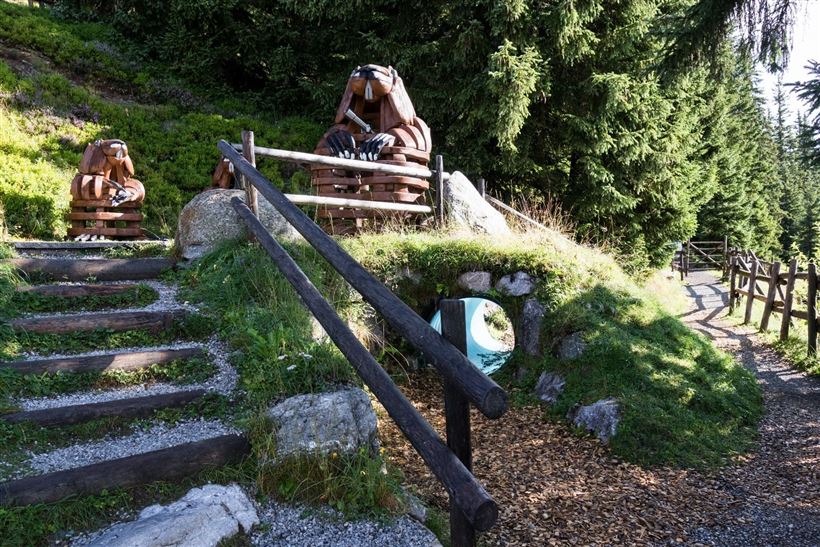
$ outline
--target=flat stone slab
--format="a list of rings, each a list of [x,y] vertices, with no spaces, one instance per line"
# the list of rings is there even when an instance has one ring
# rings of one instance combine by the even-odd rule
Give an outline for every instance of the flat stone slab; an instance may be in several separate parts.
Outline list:
[[[242,531],[246,533],[259,523],[259,517],[253,503],[242,489],[236,484],[226,486],[209,484],[191,490],[181,499],[168,505],[153,505],[143,509],[136,521],[116,524],[89,541],[74,544],[97,547],[213,547]]]

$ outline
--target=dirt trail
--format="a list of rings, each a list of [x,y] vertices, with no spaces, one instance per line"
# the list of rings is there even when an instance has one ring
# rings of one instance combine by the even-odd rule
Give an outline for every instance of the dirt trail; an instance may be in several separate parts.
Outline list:
[[[756,375],[763,391],[766,413],[760,425],[759,447],[740,464],[728,468],[719,473],[723,489],[733,499],[726,514],[715,518],[719,525],[697,530],[691,535],[692,540],[728,546],[765,545],[820,546],[820,381],[790,367],[787,362],[758,338],[753,327],[734,326],[724,319],[728,309],[728,289],[708,272],[698,272],[689,277],[686,289],[693,305],[682,318],[689,326],[711,338],[717,346],[732,354]]]

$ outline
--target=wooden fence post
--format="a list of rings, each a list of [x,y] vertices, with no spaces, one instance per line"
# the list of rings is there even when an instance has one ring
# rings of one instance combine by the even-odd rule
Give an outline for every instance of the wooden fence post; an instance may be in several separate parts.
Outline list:
[[[691,240],[687,240],[686,249],[686,256],[685,261],[686,275],[688,278],[689,272],[690,262],[691,244]]]
[[[737,286],[737,257],[732,257],[730,267],[729,265],[730,275],[730,284],[729,307],[729,314],[733,314],[737,301],[737,292],[736,294]]]
[[[809,355],[815,355],[817,348],[817,325],[818,321],[817,314],[817,307],[816,303],[818,284],[816,266],[813,262],[808,264],[808,293],[807,297],[808,319],[808,351]]]
[[[759,264],[755,259],[750,266],[750,274],[748,286],[748,291],[744,319],[744,324],[748,324],[751,320],[753,304],[755,300],[756,290],[756,280]]]
[[[791,320],[793,304],[794,290],[798,265],[797,259],[792,259],[789,264],[789,269],[787,279],[786,291],[784,297],[784,304],[780,332],[780,340],[784,341],[788,338]]]
[[[779,275],[781,264],[780,262],[773,262],[769,270],[769,283],[766,300],[764,307],[763,314],[761,319],[760,330],[764,332],[768,330],[768,326],[771,314],[774,308],[774,305],[777,294],[777,290],[779,283]]]
[[[479,178],[477,182],[477,189],[482,198],[486,197],[486,182],[484,178]]]
[[[729,274],[730,260],[730,256],[728,242],[728,235],[725,235],[723,245],[723,266],[722,279],[726,279]]]
[[[435,159],[435,171],[434,175],[435,187],[435,209],[436,221],[439,226],[440,227],[444,225],[445,218],[444,205],[444,176],[443,155],[437,155]]]
[[[444,385],[444,394],[447,442],[448,446],[469,471],[472,471],[472,455],[470,433],[470,416],[469,401],[457,387],[445,380]],[[442,330],[442,335],[456,347],[466,355],[467,349],[465,306],[463,301],[456,299],[446,299],[441,301],[440,309]],[[450,499],[450,533],[453,547],[473,547],[476,543],[475,531],[465,517],[462,510]]]
[[[241,135],[242,139],[243,156],[252,166],[256,167],[255,156],[255,152],[254,135],[253,131],[247,131],[243,130]],[[246,192],[246,201],[253,214],[258,217],[258,194],[256,189],[249,181],[243,180],[243,184]]]

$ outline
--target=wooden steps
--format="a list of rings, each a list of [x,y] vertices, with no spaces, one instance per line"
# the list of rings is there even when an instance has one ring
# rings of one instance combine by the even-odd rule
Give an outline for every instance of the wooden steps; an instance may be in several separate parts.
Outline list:
[[[78,372],[116,370],[129,371],[144,368],[156,364],[163,364],[176,360],[205,356],[205,351],[200,347],[176,349],[166,349],[100,354],[96,355],[49,358],[0,363],[0,368],[6,368],[13,369],[23,374],[34,374],[64,372]]]
[[[112,296],[126,293],[137,288],[140,285],[134,284],[118,284],[114,285],[92,284],[85,284],[81,285],[40,285],[18,286],[15,292],[30,294],[35,294],[46,297],[67,298],[83,297],[104,296]]]
[[[149,245],[162,245],[170,248],[171,240],[145,240],[123,241],[98,240],[96,241],[20,241],[12,242],[13,247],[18,251],[29,252],[33,251],[37,252],[64,251],[76,251],[93,250],[115,248],[131,248]]]
[[[20,505],[55,502],[70,496],[93,494],[105,489],[126,488],[158,481],[177,480],[197,473],[207,468],[227,465],[240,462],[250,451],[250,443],[243,435],[230,434],[127,457],[110,460],[81,467],[0,483],[0,505]]]
[[[3,262],[12,264],[15,268],[28,275],[37,275],[56,280],[77,281],[83,281],[92,278],[103,281],[118,281],[152,279],[157,277],[166,270],[173,269],[175,262],[168,258],[110,259],[29,258],[6,259]]]
[[[138,311],[53,315],[37,317],[27,317],[10,320],[10,324],[15,331],[40,334],[61,334],[75,332],[86,332],[101,329],[106,329],[114,331],[124,331],[145,329],[153,332],[157,332],[170,328],[175,320],[180,319],[187,314],[183,309],[173,311]]]
[[[30,422],[42,426],[58,426],[76,424],[100,418],[113,416],[127,418],[134,418],[145,417],[162,408],[171,408],[183,406],[201,397],[207,392],[203,389],[196,389],[148,396],[119,399],[109,401],[18,412],[4,415],[0,415],[0,419],[10,423],[17,423]]]

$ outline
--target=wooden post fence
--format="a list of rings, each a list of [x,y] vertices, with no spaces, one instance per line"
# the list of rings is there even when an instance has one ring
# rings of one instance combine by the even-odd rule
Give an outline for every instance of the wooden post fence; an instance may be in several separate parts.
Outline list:
[[[810,356],[816,354],[818,325],[817,302],[818,283],[817,268],[814,263],[809,263],[806,271],[800,272],[797,259],[791,259],[787,272],[781,273],[782,264],[778,262],[769,262],[760,260],[753,251],[733,252],[728,267],[730,289],[729,302],[730,314],[737,308],[741,297],[745,297],[744,325],[751,322],[754,301],[758,300],[765,303],[759,327],[761,331],[768,331],[772,313],[780,313],[782,317],[779,330],[779,339],[784,342],[789,336],[795,319],[806,321],[807,327],[807,351]],[[795,308],[796,291],[795,286],[797,281],[806,281],[807,287],[805,310]],[[766,286],[765,292],[760,285]]]
[[[242,151],[245,158],[252,166],[256,166],[254,135],[253,131],[249,131],[243,130],[241,134],[242,142]],[[246,202],[249,208],[255,216],[259,216],[257,191],[254,186],[246,181],[242,181],[246,192]]]
[[[472,457],[469,401],[456,386],[444,380],[444,393],[447,445],[463,464],[468,471],[472,471]],[[456,299],[444,299],[440,306],[442,335],[463,353],[467,354],[466,321],[465,306],[463,301]],[[449,515],[452,547],[474,547],[476,543],[475,531],[459,507],[451,499]]]

